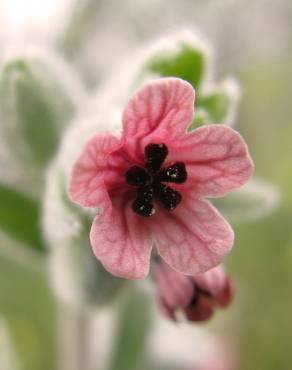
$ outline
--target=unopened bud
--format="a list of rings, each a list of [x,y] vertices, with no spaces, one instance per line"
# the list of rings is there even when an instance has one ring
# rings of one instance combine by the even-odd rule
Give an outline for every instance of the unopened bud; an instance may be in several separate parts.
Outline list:
[[[175,321],[177,311],[182,311],[188,321],[204,321],[208,319],[213,315],[214,311],[217,307],[224,307],[229,304],[233,296],[233,285],[231,280],[224,270],[222,266],[218,266],[204,273],[193,276],[186,276],[170,268],[166,263],[159,259],[154,270],[154,275],[158,288],[158,303],[161,310],[166,316]]]

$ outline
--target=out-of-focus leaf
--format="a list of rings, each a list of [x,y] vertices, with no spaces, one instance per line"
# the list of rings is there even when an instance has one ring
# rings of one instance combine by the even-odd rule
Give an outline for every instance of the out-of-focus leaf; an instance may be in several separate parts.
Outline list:
[[[100,3],[95,0],[84,0],[81,2],[75,2],[71,14],[69,21],[67,22],[67,26],[61,40],[61,46],[67,54],[71,57],[80,51],[79,49],[83,43],[84,38],[86,37],[92,28],[93,23],[99,10]]]
[[[41,269],[32,269],[26,264],[22,265],[22,261],[18,259],[13,260],[9,257],[2,254],[2,245],[0,245],[0,310],[8,326],[13,343],[23,370],[29,369],[32,370],[51,370],[56,368],[56,305],[48,284],[46,274],[46,265],[43,259],[40,260]],[[0,369],[2,369],[2,357],[0,357]],[[0,244],[4,243],[1,239]]]
[[[36,249],[43,250],[45,249],[40,228],[40,206],[38,202],[21,193],[15,191],[5,186],[0,184],[0,228],[11,237],[24,243]]]
[[[196,99],[196,110],[194,119],[192,123],[189,128],[189,131],[191,131],[203,124],[210,123],[224,123],[223,119],[227,117],[228,112],[231,107],[231,103],[230,96],[224,90],[219,92],[215,92],[208,95],[202,96],[198,95]]]
[[[208,117],[209,117],[208,113],[205,109],[198,108],[195,112],[195,116],[192,122],[188,128],[189,131],[192,131],[198,127],[208,122]]]
[[[253,179],[243,187],[234,191],[225,197],[219,199],[215,199],[212,201],[228,219],[238,221],[252,218],[257,218],[269,213],[278,205],[279,195],[275,187],[262,181]]]
[[[160,76],[166,77],[170,76],[182,78],[192,84],[196,89],[200,86],[205,70],[205,57],[201,50],[196,48],[190,44],[183,42],[178,45],[177,49],[172,51],[168,50],[168,51],[162,49],[161,52],[154,55],[152,59],[146,65],[145,69]]]
[[[129,290],[120,313],[118,329],[117,328],[116,339],[109,369],[112,370],[135,370],[142,369],[144,362],[145,344],[150,328],[151,311],[150,298],[146,293],[135,290]]]
[[[58,145],[60,134],[65,125],[72,115],[75,107],[61,87],[62,82],[58,81],[48,66],[38,61],[23,60],[19,59],[10,62],[4,66],[0,72],[0,129],[10,151],[13,156],[17,156],[18,160],[24,163],[43,165],[52,157]]]
[[[22,368],[20,365],[12,340],[7,323],[5,321],[4,317],[0,316],[0,349],[1,369],[10,370],[21,370]]]
[[[231,78],[227,78],[219,85],[210,90],[206,93],[200,91],[196,93],[195,112],[194,120],[190,126],[190,131],[198,127],[203,124],[214,124],[222,123],[231,126],[234,124],[234,119],[236,115],[236,109],[240,94],[240,90],[236,81]]]
[[[205,109],[208,113],[210,121],[210,122],[214,123],[218,123],[222,122],[222,121],[227,114],[230,103],[230,101],[229,97],[226,92],[222,91],[218,91],[220,92],[215,92],[205,96],[201,97],[198,98],[198,102],[197,103],[200,107]]]
[[[200,108],[196,109],[194,118],[191,124],[188,129],[190,131],[191,131],[207,122],[208,112],[203,108]]]

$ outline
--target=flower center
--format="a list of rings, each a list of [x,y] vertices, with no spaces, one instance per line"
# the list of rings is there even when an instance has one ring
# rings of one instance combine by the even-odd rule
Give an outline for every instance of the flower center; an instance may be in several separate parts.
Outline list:
[[[187,174],[184,162],[177,162],[165,168],[161,167],[168,154],[168,147],[164,144],[155,144],[151,143],[146,146],[145,150],[146,166],[144,167],[134,165],[126,172],[125,176],[128,184],[137,188],[137,195],[132,206],[134,211],[138,214],[145,217],[151,216],[156,212],[153,203],[154,196],[166,210],[171,211],[175,209],[182,199],[181,193],[169,186],[164,184],[163,182],[181,184],[185,182],[187,178]]]

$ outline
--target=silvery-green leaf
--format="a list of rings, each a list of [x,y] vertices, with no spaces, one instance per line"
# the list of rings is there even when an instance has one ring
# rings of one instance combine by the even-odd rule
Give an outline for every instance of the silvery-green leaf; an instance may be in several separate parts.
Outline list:
[[[170,50],[164,50],[163,48],[157,52],[157,54],[152,56],[151,60],[146,64],[145,69],[150,73],[156,74],[162,77],[169,77],[169,76],[182,78],[190,83],[197,89],[198,89],[203,78],[205,70],[205,56],[201,50],[195,47],[190,43],[182,41],[176,45],[176,49]]]
[[[61,58],[50,51],[27,46],[16,50],[11,47],[5,48],[0,59],[0,127],[2,152],[1,157],[5,157],[5,161],[10,160],[7,164],[9,171],[4,171],[0,180],[22,189],[26,188],[30,193],[30,184],[34,188],[41,186],[45,166],[55,154],[59,144],[60,137],[65,127],[82,104],[85,95],[80,83],[69,66]],[[22,181],[17,181],[18,177]]]
[[[70,107],[66,101],[60,103],[60,107],[56,106],[52,98],[54,95],[54,89],[51,91],[46,91],[44,86],[35,77],[33,73],[38,66],[31,65],[25,61],[20,60],[10,63],[4,67],[1,74],[0,89],[1,115],[1,120],[2,132],[11,149],[13,155],[17,156],[25,164],[26,159],[27,164],[36,162],[41,165],[46,163],[51,157],[55,151],[58,144],[58,137],[70,112],[73,107]],[[47,78],[48,71],[44,70],[43,73]]]
[[[160,38],[148,45],[144,46],[144,50],[140,54],[140,65],[137,72],[142,75],[148,75],[154,77],[176,77],[181,78],[189,82],[197,90],[210,80],[212,76],[212,51],[208,41],[202,35],[198,35],[191,31],[183,30],[169,35],[169,36]]]
[[[228,108],[230,104],[229,97],[224,91],[214,92],[208,95],[206,95],[200,98],[198,103],[200,107],[204,107],[204,108],[208,113],[208,115],[211,121],[209,122],[222,122],[228,111]]]
[[[26,159],[28,163],[45,164],[53,155],[57,147],[60,135],[65,125],[74,113],[76,106],[62,90],[62,81],[59,81],[44,61],[28,61],[24,59],[20,59],[9,62],[2,67],[0,78],[0,114],[1,131],[9,145],[12,155],[18,156],[24,165]]]
[[[240,94],[239,86],[235,80],[231,78],[226,78],[221,84],[214,86],[208,88],[208,92],[204,92],[196,95],[196,108],[194,120],[189,129],[190,131],[203,124],[217,124],[222,123],[231,126],[234,124],[235,115],[236,115],[237,106]]]
[[[221,212],[230,220],[237,221],[258,218],[270,213],[279,204],[279,194],[276,188],[272,185],[257,179],[253,179],[241,188],[234,191],[223,198],[211,200]]]

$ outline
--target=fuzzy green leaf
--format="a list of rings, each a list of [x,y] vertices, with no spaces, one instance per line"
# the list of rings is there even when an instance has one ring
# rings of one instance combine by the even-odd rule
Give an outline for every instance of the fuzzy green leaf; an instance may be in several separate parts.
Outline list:
[[[164,77],[169,77],[169,76],[182,78],[192,84],[196,89],[199,88],[201,82],[205,71],[205,58],[202,52],[191,45],[187,43],[181,43],[175,51],[165,51],[161,50],[160,54],[153,56],[146,66],[146,70]]]
[[[203,108],[208,112],[208,118],[210,119],[210,123],[222,123],[223,120],[226,116],[227,115],[230,104],[230,98],[227,93],[223,91],[219,91],[202,97],[198,97],[197,102],[198,107]]]
[[[68,120],[72,115],[75,108],[73,103],[63,90],[61,83],[47,65],[40,61],[19,59],[6,64],[0,72],[0,127],[1,133],[5,141],[12,156],[16,158],[19,162],[42,166],[47,163],[54,154],[58,145],[60,134]]]

